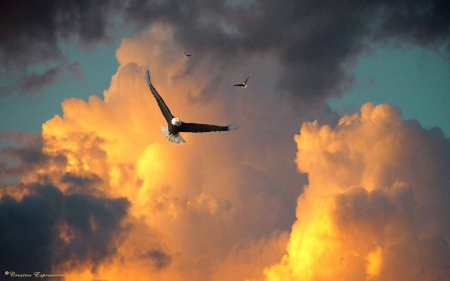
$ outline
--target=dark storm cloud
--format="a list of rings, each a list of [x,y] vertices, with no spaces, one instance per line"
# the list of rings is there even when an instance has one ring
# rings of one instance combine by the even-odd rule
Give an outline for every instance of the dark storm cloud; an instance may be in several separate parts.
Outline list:
[[[154,1],[132,0],[111,3],[104,1],[81,1],[73,2],[51,1],[6,1],[0,13],[0,58],[4,69],[18,68],[23,70],[28,64],[50,60],[60,60],[63,56],[58,45],[60,39],[78,38],[82,45],[92,45],[114,35],[111,31],[114,27],[112,15],[122,16],[138,30],[147,28],[154,23],[166,23],[171,25],[175,33],[175,38],[181,45],[197,54],[211,54],[218,62],[237,60],[239,55],[262,52],[271,52],[277,56],[283,67],[279,84],[281,88],[303,100],[322,100],[325,96],[338,94],[353,81],[349,71],[349,64],[361,53],[368,50],[370,44],[392,38],[427,46],[442,43],[448,39],[450,32],[450,4],[444,0],[402,0],[390,1],[382,0],[360,1],[355,0],[337,1],[326,0],[316,1],[278,1],[260,0],[242,2],[221,0],[207,1]]]
[[[450,31],[450,6],[449,2],[440,0],[434,1],[414,0],[416,1],[395,1],[380,12],[381,21],[379,22],[378,36],[382,37],[385,36],[396,37],[407,40],[413,40],[422,45],[434,44],[436,41],[440,43],[448,38]],[[390,4],[387,1],[386,5]]]
[[[49,0],[39,1],[2,1],[2,8],[0,12],[0,57],[2,61],[1,67],[7,69],[23,70],[31,63],[46,61],[58,60],[64,57],[58,44],[60,39],[79,39],[81,44],[93,44],[107,37],[107,20],[108,12],[115,6],[107,1],[53,1]]]
[[[393,1],[359,1],[355,0],[339,1],[271,1],[265,0],[246,2],[236,5],[235,1],[209,1],[198,4],[194,1],[184,1],[182,5],[175,1],[151,2],[132,0],[125,9],[127,20],[140,23],[161,21],[170,23],[175,28],[175,38],[185,47],[198,53],[213,53],[218,60],[222,59],[231,60],[235,54],[270,51],[275,52],[283,66],[282,74],[279,83],[286,90],[304,100],[319,100],[328,95],[338,94],[352,83],[352,78],[348,72],[348,65],[359,55],[368,49],[369,44],[387,39],[394,38],[423,45],[429,45],[447,40],[450,33],[450,7],[448,1],[438,0],[433,1],[423,0],[409,1],[403,0]]]
[[[29,187],[30,194],[25,196],[19,201],[7,195],[0,198],[0,223],[2,227],[0,233],[0,268],[18,273],[47,272],[52,272],[52,266],[61,266],[66,269],[88,263],[94,271],[98,265],[116,252],[116,240],[122,233],[126,232],[126,227],[121,226],[121,222],[126,215],[130,204],[125,198],[112,199],[95,197],[81,194],[65,195],[54,186],[34,184]]]
[[[30,65],[45,62],[53,62],[59,66],[47,68],[42,74],[21,74],[19,81],[11,85],[7,85],[0,88],[0,96],[15,92],[26,93],[38,92],[58,80],[67,67],[74,78],[80,77],[80,73],[76,62],[67,65],[67,58],[63,53],[59,44],[63,41],[75,42],[84,47],[94,46],[101,41],[108,39],[108,30],[111,26],[107,20],[110,15],[110,11],[114,10],[115,4],[108,1],[54,1],[50,0],[36,1],[17,1],[7,0],[2,2],[2,7],[0,11],[0,74],[9,81],[12,73],[14,77],[19,73],[25,73]]]
[[[120,226],[120,222],[126,215],[130,203],[126,198],[114,199],[102,198],[81,194],[66,195],[64,199],[65,209],[63,215],[63,219],[68,225],[74,229],[77,234],[71,241],[67,242],[61,240],[57,240],[56,254],[58,259],[68,263],[69,268],[82,264],[86,261],[92,261],[92,270],[95,270],[99,263],[116,252],[114,240],[118,235],[126,229]]]

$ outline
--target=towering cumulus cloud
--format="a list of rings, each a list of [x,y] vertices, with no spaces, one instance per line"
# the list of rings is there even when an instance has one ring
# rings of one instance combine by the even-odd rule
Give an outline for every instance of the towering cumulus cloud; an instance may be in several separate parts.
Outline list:
[[[177,18],[168,18],[165,25],[154,23],[150,30],[123,40],[116,53],[119,66],[103,96],[90,96],[87,101],[73,98],[62,101],[63,116],[56,115],[42,125],[42,132],[32,139],[28,134],[11,133],[0,136],[13,144],[0,150],[0,270],[21,273],[43,272],[64,274],[67,281],[87,281],[168,280],[172,281],[287,280],[438,280],[449,275],[449,211],[448,200],[450,145],[439,130],[424,130],[415,121],[402,121],[399,110],[386,105],[364,105],[361,114],[343,117],[335,129],[315,123],[303,123],[300,136],[293,138],[303,121],[316,119],[322,124],[337,123],[336,114],[324,111],[319,103],[293,106],[290,98],[280,95],[276,86],[285,66],[269,53],[238,55],[235,60],[217,59],[216,52],[203,52],[200,48],[187,60],[179,43],[179,30],[169,23]],[[165,121],[146,83],[144,74],[147,68],[152,72],[152,81],[174,115],[187,122],[206,122],[225,125],[237,120],[242,129],[226,134],[185,134],[186,144],[174,145],[165,139],[159,128]],[[245,78],[251,69],[252,85],[242,91],[231,86],[237,78]],[[222,42],[202,40],[208,48]],[[294,161],[297,143],[297,170]],[[136,5],[146,13],[145,5]],[[254,13],[256,26],[259,17]]]
[[[317,122],[303,124],[300,133],[295,138],[298,148],[296,161],[299,171],[308,174],[309,184],[297,200],[296,221],[293,226],[286,254],[279,263],[265,269],[266,280],[446,280],[450,274],[450,207],[448,203],[450,199],[450,142],[439,129],[424,130],[416,121],[402,121],[399,109],[386,104],[375,106],[368,102],[361,109],[361,113],[342,117],[338,125],[333,129],[328,126],[319,127]]]
[[[8,215],[0,216],[1,221],[11,225],[1,246],[11,243],[7,252],[0,252],[0,269],[22,273],[37,271],[65,274],[65,280],[101,280],[116,281],[149,279],[156,280],[240,280],[263,277],[263,269],[279,260],[284,253],[290,227],[294,219],[295,200],[307,178],[297,172],[292,159],[296,149],[291,137],[298,128],[298,122],[284,122],[287,118],[298,120],[298,113],[272,91],[262,95],[264,89],[273,88],[276,65],[271,60],[248,58],[246,63],[233,65],[234,72],[245,73],[249,64],[255,70],[255,84],[244,93],[230,90],[233,76],[216,63],[213,56],[205,55],[198,59],[187,60],[174,40],[171,27],[155,24],[151,30],[124,40],[116,53],[120,65],[103,97],[91,96],[88,101],[72,98],[62,102],[63,116],[56,115],[42,125],[42,134],[32,143],[18,144],[24,136],[11,134],[8,138],[15,138],[18,145],[1,150],[0,174],[5,180],[0,208],[15,218],[10,221]],[[240,130],[233,134],[185,135],[186,144],[176,146],[166,140],[159,128],[165,121],[146,83],[144,74],[148,66],[152,74],[152,81],[174,115],[188,122],[208,122],[225,125],[234,120],[252,130]],[[282,110],[268,118],[267,114],[275,102]],[[40,235],[33,240],[33,234],[25,231],[32,226]],[[28,256],[25,249],[33,242],[37,243]],[[24,235],[11,239],[19,229]],[[260,103],[253,102],[258,93]]]

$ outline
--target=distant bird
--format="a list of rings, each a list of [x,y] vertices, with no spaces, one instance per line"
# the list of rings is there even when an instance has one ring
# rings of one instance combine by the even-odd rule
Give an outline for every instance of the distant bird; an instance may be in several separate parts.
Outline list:
[[[185,56],[187,57],[191,57],[193,55],[189,54],[188,54],[184,51]]]
[[[248,87],[247,86],[247,82],[249,78],[249,76],[248,76],[244,83],[238,84],[233,84],[233,86],[238,86],[244,88]]]
[[[183,123],[180,119],[173,116],[162,98],[158,93],[154,87],[151,82],[149,70],[147,68],[146,75],[146,79],[152,94],[155,98],[162,113],[166,120],[168,125],[167,127],[161,126],[161,130],[166,139],[173,143],[180,143],[186,141],[181,137],[180,132],[197,133],[215,132],[226,131],[232,131],[238,129],[238,124],[234,123],[234,122],[227,126],[221,126],[205,124],[191,123]]]

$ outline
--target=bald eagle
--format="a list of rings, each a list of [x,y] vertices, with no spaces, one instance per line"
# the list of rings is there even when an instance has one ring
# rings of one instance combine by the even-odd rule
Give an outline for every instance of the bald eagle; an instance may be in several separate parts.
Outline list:
[[[169,109],[162,98],[151,83],[150,74],[149,70],[147,68],[146,75],[146,79],[152,94],[155,98],[161,111],[167,122],[168,126],[160,126],[161,130],[166,139],[173,143],[180,143],[186,141],[181,137],[180,132],[197,133],[215,132],[228,131],[232,131],[238,129],[238,124],[234,123],[234,122],[227,126],[221,126],[205,124],[191,123],[187,123],[183,122],[178,118],[173,116]]]
[[[248,76],[244,83],[237,84],[233,84],[232,86],[236,86],[244,88],[248,87],[247,86],[247,82],[249,78],[249,76]]]

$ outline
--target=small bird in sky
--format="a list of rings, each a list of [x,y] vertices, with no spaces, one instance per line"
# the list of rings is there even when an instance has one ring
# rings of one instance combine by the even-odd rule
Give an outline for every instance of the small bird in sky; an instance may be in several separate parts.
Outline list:
[[[197,133],[215,132],[226,131],[231,131],[236,130],[239,126],[234,122],[227,126],[221,126],[205,124],[191,123],[187,123],[183,122],[178,118],[174,117],[167,106],[162,98],[153,86],[150,79],[150,73],[147,68],[146,75],[146,79],[151,92],[156,100],[159,107],[161,111],[167,122],[168,126],[160,126],[161,130],[166,139],[173,143],[180,143],[186,141],[181,137],[180,132]]]
[[[246,88],[247,86],[247,82],[249,78],[249,76],[248,76],[244,83],[237,84],[233,84],[233,86],[238,86],[239,87]]]
[[[185,56],[187,57],[191,57],[193,55],[189,54],[188,54],[184,51]]]

